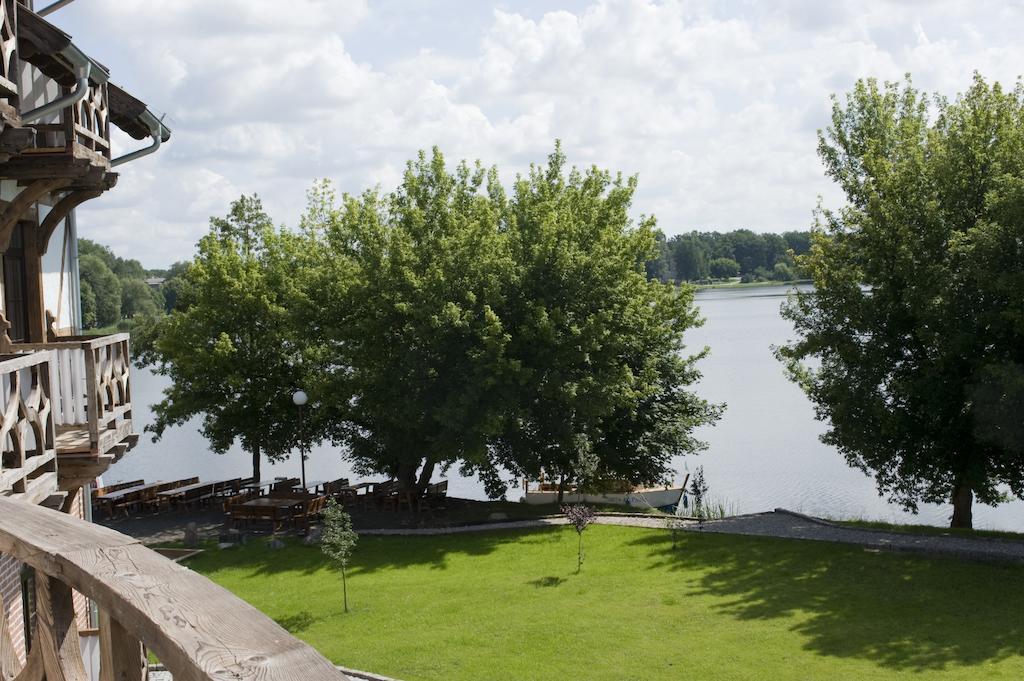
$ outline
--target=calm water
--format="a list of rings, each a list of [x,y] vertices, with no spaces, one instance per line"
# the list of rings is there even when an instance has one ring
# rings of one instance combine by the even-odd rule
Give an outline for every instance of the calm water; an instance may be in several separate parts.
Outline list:
[[[701,363],[704,376],[698,390],[708,399],[729,405],[719,424],[701,431],[700,436],[710,445],[706,453],[675,462],[679,474],[703,464],[712,496],[738,512],[753,512],[782,507],[815,515],[946,524],[952,509],[946,506],[924,506],[916,518],[878,498],[872,479],[846,466],[840,454],[817,439],[825,427],[814,419],[812,407],[800,390],[786,379],[781,366],[772,356],[770,346],[788,341],[793,329],[778,313],[786,292],[781,288],[704,291],[697,298],[707,323],[686,337],[690,347],[711,346],[711,355]],[[250,475],[250,457],[237,448],[222,456],[210,453],[196,423],[169,430],[157,444],[144,434],[136,448],[104,476],[107,481],[140,478],[152,480],[198,475],[205,479]],[[1024,531],[1024,502],[1017,501],[994,509],[975,504],[975,527]],[[159,400],[166,379],[138,369],[133,376],[135,415],[140,427],[153,420],[146,406]],[[337,449],[325,446],[313,449],[307,464],[307,479],[333,479],[351,473]],[[486,498],[477,479],[459,477],[450,475],[450,494],[470,498]],[[297,458],[274,465],[263,463],[263,477],[300,474]],[[513,488],[508,498],[519,498]]]

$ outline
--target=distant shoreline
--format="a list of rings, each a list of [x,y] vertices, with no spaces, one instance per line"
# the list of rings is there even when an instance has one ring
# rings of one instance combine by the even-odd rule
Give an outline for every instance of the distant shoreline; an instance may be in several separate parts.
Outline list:
[[[762,281],[742,283],[738,281],[734,282],[720,282],[712,284],[692,284],[698,291],[703,290],[726,289],[743,289],[769,287],[777,287],[808,284],[813,284],[812,280],[808,279],[797,279],[799,280],[781,281]]]

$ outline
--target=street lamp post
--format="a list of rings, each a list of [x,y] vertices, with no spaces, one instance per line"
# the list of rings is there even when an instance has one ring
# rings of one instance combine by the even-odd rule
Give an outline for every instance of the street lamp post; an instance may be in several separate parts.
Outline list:
[[[308,395],[301,389],[294,392],[292,398],[294,404],[298,407],[299,429],[299,436],[300,440],[299,444],[301,468],[301,483],[304,491],[306,488],[305,462],[306,457],[304,437],[303,408],[306,404],[308,400]]]

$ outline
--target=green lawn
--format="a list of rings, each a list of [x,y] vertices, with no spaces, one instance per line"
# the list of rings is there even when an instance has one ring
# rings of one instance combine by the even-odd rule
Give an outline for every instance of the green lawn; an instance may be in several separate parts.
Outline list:
[[[571,528],[426,537],[362,537],[349,583],[353,613],[341,613],[340,578],[326,567],[318,549],[296,545],[274,552],[261,541],[223,551],[214,549],[186,563],[257,606],[338,663],[406,680],[540,680],[821,679],[1024,679],[1024,568],[872,553],[843,545],[685,533],[674,551],[667,531],[594,525],[584,535],[587,554],[582,574],[574,575],[576,536]]]

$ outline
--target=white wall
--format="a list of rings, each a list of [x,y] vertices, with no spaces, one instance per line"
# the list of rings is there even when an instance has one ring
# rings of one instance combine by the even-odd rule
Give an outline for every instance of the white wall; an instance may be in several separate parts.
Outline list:
[[[76,283],[72,281],[73,269],[71,260],[73,253],[71,241],[74,235],[67,231],[65,219],[54,231],[50,238],[47,250],[42,259],[44,307],[56,316],[58,329],[77,328],[76,317],[77,305],[73,295],[77,288]],[[39,218],[41,223],[50,211],[50,207],[39,204]]]
[[[44,76],[38,69],[27,62],[21,62],[20,81],[20,112],[25,112],[54,100],[61,96],[61,88],[55,81]],[[35,124],[60,122],[61,110],[33,122]]]

